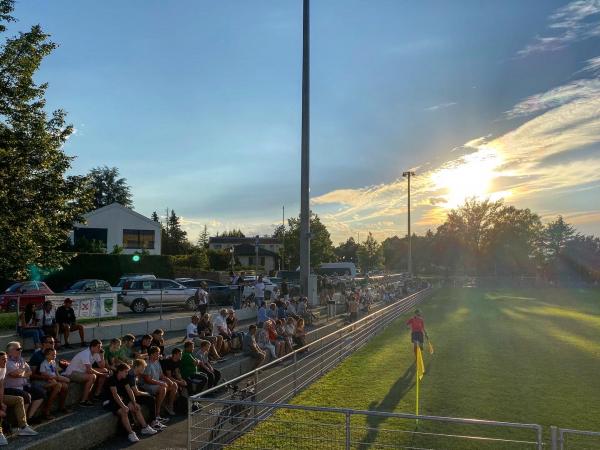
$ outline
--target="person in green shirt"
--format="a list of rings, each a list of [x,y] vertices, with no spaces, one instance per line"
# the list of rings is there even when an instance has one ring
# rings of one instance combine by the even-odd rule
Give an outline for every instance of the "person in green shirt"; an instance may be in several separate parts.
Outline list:
[[[131,334],[127,334],[122,337],[122,344],[120,348],[119,353],[117,357],[120,361],[129,365],[133,364],[134,357],[134,353],[133,349],[135,341],[135,336]]]
[[[112,338],[109,345],[104,348],[104,358],[106,362],[107,367],[114,372],[116,371],[116,368],[122,361],[119,360],[120,351],[121,347],[121,340],[117,338]]]
[[[190,341],[186,341],[184,345],[184,350],[181,361],[180,371],[183,378],[186,381],[189,395],[193,395],[201,391],[205,387],[208,382],[208,378],[205,374],[198,371],[199,361],[193,356],[194,348],[194,342]]]

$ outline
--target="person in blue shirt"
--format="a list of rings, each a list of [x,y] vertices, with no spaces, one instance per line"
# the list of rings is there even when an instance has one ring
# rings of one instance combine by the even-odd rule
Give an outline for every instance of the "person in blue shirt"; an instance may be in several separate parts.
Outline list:
[[[262,328],[262,324],[268,320],[268,317],[266,307],[266,303],[263,301],[260,305],[260,306],[257,312],[257,325]]]

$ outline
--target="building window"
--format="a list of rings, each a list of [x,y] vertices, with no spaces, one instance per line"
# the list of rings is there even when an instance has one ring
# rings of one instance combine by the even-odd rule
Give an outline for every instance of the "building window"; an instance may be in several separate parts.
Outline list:
[[[264,267],[265,265],[265,257],[260,257],[260,265]]]
[[[155,249],[155,232],[152,230],[139,230],[123,229],[123,247],[126,249]]]
[[[105,249],[107,245],[107,229],[103,228],[74,228],[74,244],[83,239],[89,242],[94,241],[102,242]]]

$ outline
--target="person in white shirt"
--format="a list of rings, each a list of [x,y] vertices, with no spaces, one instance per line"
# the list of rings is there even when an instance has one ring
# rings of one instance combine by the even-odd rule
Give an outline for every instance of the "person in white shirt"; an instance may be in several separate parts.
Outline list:
[[[208,306],[208,301],[209,295],[207,291],[208,290],[208,286],[206,282],[202,282],[200,287],[197,291],[197,299],[198,297],[197,306],[200,315],[204,315],[206,313]]]
[[[261,305],[264,300],[264,297],[265,285],[263,281],[263,277],[261,274],[254,286],[255,288],[255,302],[257,309]]]
[[[199,321],[199,317],[195,315],[191,317],[191,321],[186,328],[186,335],[183,340],[184,343],[187,339],[192,340],[199,337],[197,327]]]
[[[44,303],[42,308],[36,311],[36,318],[40,327],[46,336],[50,335],[54,338],[57,343],[57,347],[59,346],[58,333],[59,329],[56,320],[55,315],[55,311],[53,305],[51,301],[47,300]]]
[[[84,407],[90,407],[94,404],[88,399],[92,389],[96,384],[95,398],[99,398],[105,381],[109,373],[108,368],[106,370],[101,341],[95,339],[90,342],[90,347],[76,354],[65,371],[64,375],[74,382],[84,384],[82,398],[79,404]]]

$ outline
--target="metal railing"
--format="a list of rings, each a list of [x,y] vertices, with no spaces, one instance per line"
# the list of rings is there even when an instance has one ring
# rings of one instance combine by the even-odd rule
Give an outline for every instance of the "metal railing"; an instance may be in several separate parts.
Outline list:
[[[589,449],[593,448],[600,449],[600,432],[588,431],[563,428],[559,428],[554,426],[551,429],[551,446],[552,450],[562,450],[570,448],[577,449],[585,448]],[[571,439],[568,438],[570,435]]]
[[[470,419],[358,410],[261,402],[257,403],[241,399],[233,400],[201,398],[197,414],[202,418],[202,431],[206,437],[204,441],[193,440],[194,447],[211,450],[227,446],[233,449],[365,449],[369,448],[436,449],[511,449],[529,448],[543,450],[541,425]],[[268,411],[268,414],[256,415],[256,409]],[[226,434],[227,440],[217,439],[220,434]]]
[[[428,288],[397,301],[327,335],[310,342],[305,346],[254,370],[240,376],[226,383],[189,398],[188,448],[205,448],[212,445],[223,446],[237,437],[248,427],[248,423],[235,420],[218,420],[223,418],[224,410],[213,402],[215,396],[219,395],[219,401],[242,401],[249,397],[253,401],[252,416],[252,423],[256,424],[271,414],[272,408],[265,405],[283,402],[290,398],[330,370],[384,329],[387,325],[412,308],[431,293],[432,289]],[[231,390],[228,386],[241,387],[238,391]],[[225,408],[229,411],[237,408]]]

